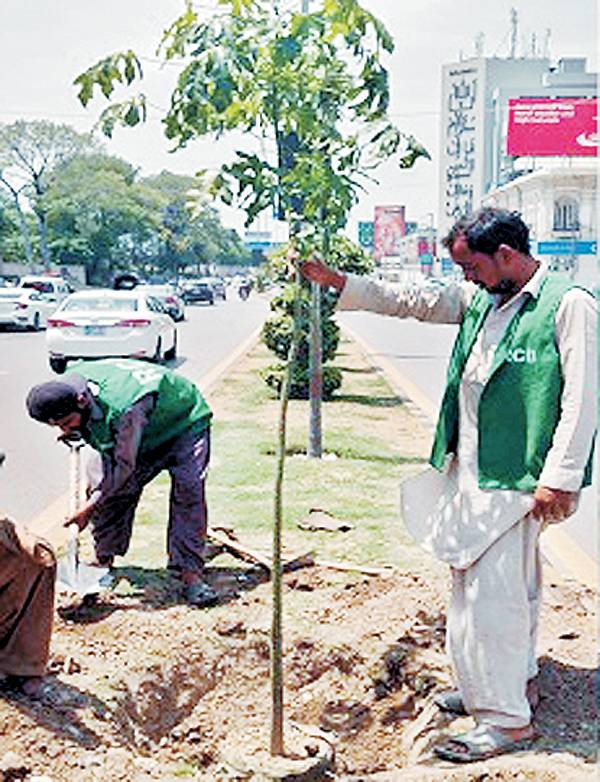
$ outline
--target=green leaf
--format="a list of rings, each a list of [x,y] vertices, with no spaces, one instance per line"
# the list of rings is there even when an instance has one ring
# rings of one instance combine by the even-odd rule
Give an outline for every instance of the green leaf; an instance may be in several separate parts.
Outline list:
[[[429,153],[413,136],[409,136],[407,140],[407,148],[405,152],[399,160],[399,167],[403,169],[411,168],[420,157],[431,160],[431,157]]]

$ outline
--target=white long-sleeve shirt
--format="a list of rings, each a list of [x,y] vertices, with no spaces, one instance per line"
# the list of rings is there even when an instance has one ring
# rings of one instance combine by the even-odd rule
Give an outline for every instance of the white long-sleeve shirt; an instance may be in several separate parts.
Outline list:
[[[459,397],[459,437],[457,458],[451,462],[443,477],[432,472],[407,483],[405,490],[405,522],[411,531],[441,558],[457,567],[466,567],[502,534],[531,509],[533,501],[529,493],[506,490],[481,490],[478,485],[478,409],[481,392],[486,382],[495,352],[512,318],[530,296],[537,296],[547,270],[541,265],[525,286],[506,303],[499,305],[498,298],[492,296],[493,306],[478,335],[462,376]],[[596,310],[594,297],[575,287],[563,296],[555,316],[555,334],[564,380],[561,402],[561,416],[539,481],[540,485],[567,491],[578,491],[592,446],[596,416]],[[460,323],[477,290],[475,285],[467,282],[453,284],[436,289],[418,285],[396,290],[359,277],[349,276],[338,304],[340,310],[364,309],[401,318],[412,317],[431,323]]]

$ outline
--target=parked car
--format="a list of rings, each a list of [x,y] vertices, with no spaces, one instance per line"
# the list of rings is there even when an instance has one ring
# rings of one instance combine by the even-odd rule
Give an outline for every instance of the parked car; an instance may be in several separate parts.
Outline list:
[[[206,302],[210,305],[214,305],[215,296],[213,288],[208,282],[199,280],[190,280],[192,281],[187,281],[182,284],[183,299],[186,304],[201,302]]]
[[[0,324],[14,327],[25,328],[35,331],[45,327],[49,316],[56,310],[56,304],[48,300],[35,289],[27,289],[12,287],[0,287]]]
[[[185,307],[183,299],[179,296],[174,288],[171,285],[166,284],[162,285],[138,285],[135,289],[143,292],[160,300],[166,310],[175,322],[179,322],[185,320]]]
[[[57,307],[73,290],[66,281],[61,277],[48,275],[28,275],[21,278],[17,288],[26,289],[32,289],[38,291],[47,302]]]
[[[68,360],[84,358],[127,357],[150,359],[157,362],[175,358],[177,350],[177,328],[159,300],[137,289],[129,291],[116,291],[108,289],[92,289],[71,294],[48,320],[46,337],[51,369],[59,373],[65,372]]]

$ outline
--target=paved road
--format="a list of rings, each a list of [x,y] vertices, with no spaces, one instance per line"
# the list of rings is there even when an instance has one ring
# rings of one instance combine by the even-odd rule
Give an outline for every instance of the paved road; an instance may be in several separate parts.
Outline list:
[[[445,372],[456,330],[455,326],[418,323],[413,320],[400,320],[371,313],[349,312],[338,315],[340,322],[346,324],[373,349],[374,353],[387,359],[395,369],[414,383],[437,410],[445,384]],[[563,525],[559,525],[589,557],[598,562],[597,493],[597,486],[583,492],[580,507],[576,514]]]
[[[25,524],[39,514],[68,488],[67,448],[56,443],[56,431],[30,420],[24,408],[24,400],[28,390],[34,384],[56,377],[48,367],[45,346],[45,332],[32,333],[1,331],[0,338],[0,449],[7,453],[7,460],[0,474],[0,508]],[[234,296],[225,302],[218,301],[215,306],[197,305],[187,307],[187,320],[179,325],[179,358],[170,364],[190,379],[197,381],[230,355],[263,321],[268,311],[268,302],[254,293],[245,303]]]

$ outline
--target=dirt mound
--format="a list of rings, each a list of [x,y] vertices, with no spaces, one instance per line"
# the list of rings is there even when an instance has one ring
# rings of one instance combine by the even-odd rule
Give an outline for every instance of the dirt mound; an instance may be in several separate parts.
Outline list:
[[[460,768],[433,761],[429,749],[440,730],[459,729],[469,724],[466,718],[451,723],[432,705],[432,692],[449,684],[450,674],[443,650],[446,578],[437,570],[370,577],[313,567],[286,576],[284,589],[286,720],[316,728],[335,747],[335,778],[352,780],[469,781],[532,780],[570,782],[591,779],[596,748],[596,716],[594,662],[594,619],[588,610],[591,596],[576,585],[548,584],[542,620],[541,703],[537,715],[538,739],[532,751]],[[150,582],[146,589],[129,589],[126,583],[96,606],[75,608],[63,603],[53,639],[52,675],[43,699],[37,703],[6,695],[0,704],[0,780],[33,780],[38,774],[59,782],[106,780],[232,779],[236,775],[222,758],[225,746],[267,743],[270,702],[269,665],[270,585],[251,579],[237,581],[246,584],[239,597],[213,609],[198,611],[176,603],[168,583]],[[229,583],[237,574],[213,569],[214,582]]]

